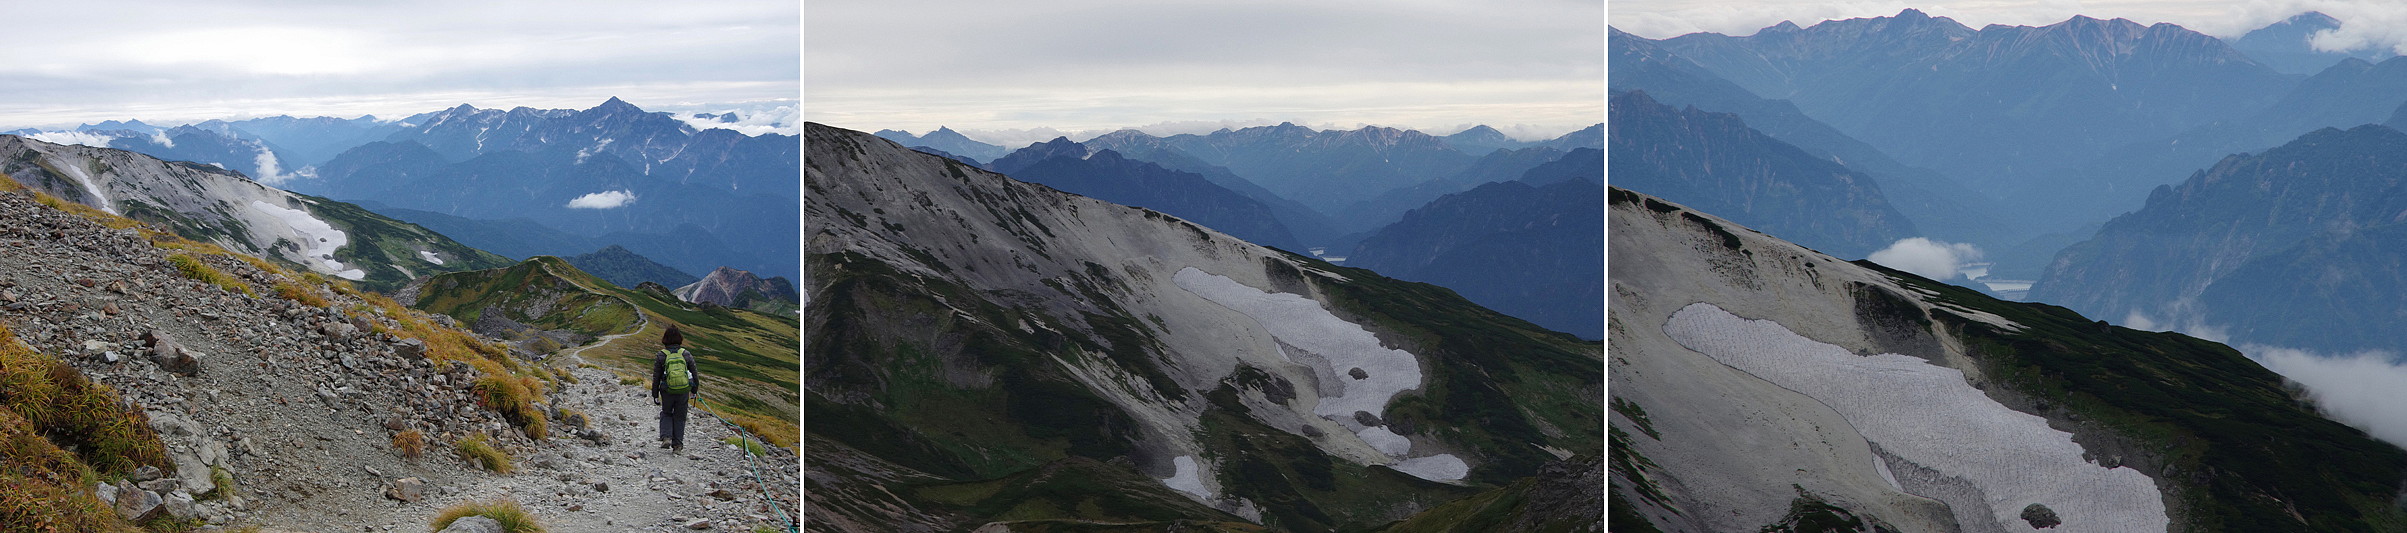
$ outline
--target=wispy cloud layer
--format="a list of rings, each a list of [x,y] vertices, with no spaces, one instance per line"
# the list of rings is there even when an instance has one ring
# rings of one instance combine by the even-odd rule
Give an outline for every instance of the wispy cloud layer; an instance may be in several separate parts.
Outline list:
[[[1565,132],[1603,121],[1603,5],[1594,1],[1532,0],[1473,2],[1340,0],[1331,2],[1193,1],[1131,3],[1082,0],[1001,3],[956,0],[924,2],[817,3],[807,14],[807,117],[846,128],[927,130],[943,125],[965,130],[1007,130],[1049,127],[1064,131],[1106,130],[1165,122],[1261,119],[1307,123],[1370,123],[1435,127],[1464,123],[1544,125]]]
[[[661,2],[540,0],[501,3],[448,0],[403,3],[235,1],[198,3],[152,0],[12,4],[12,44],[0,52],[0,126],[47,126],[132,117],[167,121],[281,114],[353,116],[411,114],[468,102],[483,106],[582,107],[611,96],[662,103],[740,102],[799,96],[800,3],[788,1]]]

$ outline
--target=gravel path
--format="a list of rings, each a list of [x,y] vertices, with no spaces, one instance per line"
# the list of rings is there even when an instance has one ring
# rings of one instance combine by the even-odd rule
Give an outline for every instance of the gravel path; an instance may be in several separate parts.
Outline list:
[[[770,456],[747,461],[745,452],[723,442],[736,433],[698,408],[690,410],[685,455],[673,455],[655,444],[657,410],[641,385],[619,385],[611,373],[597,369],[578,369],[578,382],[552,394],[553,405],[585,412],[593,422],[593,429],[608,434],[609,445],[597,445],[588,439],[554,438],[531,457],[522,457],[517,474],[482,478],[427,501],[394,510],[402,525],[421,524],[442,507],[462,501],[508,497],[516,499],[540,517],[552,531],[656,531],[686,528],[704,519],[711,530],[782,531],[795,509],[798,460],[785,449],[770,447]],[[785,518],[772,511],[752,475],[757,465]]]

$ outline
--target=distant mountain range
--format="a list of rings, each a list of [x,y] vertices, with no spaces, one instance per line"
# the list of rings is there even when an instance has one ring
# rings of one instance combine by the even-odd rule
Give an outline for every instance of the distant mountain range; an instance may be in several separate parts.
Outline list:
[[[633,288],[647,282],[667,287],[678,287],[700,281],[696,276],[653,261],[618,245],[610,245],[594,252],[561,258],[578,269],[623,288]]]
[[[1599,149],[1581,148],[1526,172],[1520,179],[1482,184],[1467,191],[1447,195],[1411,211],[1364,239],[1347,257],[1346,265],[1374,270],[1391,277],[1447,286],[1473,302],[1545,327],[1591,339],[1603,338],[1603,212],[1604,155]]]
[[[2230,41],[2232,47],[2261,63],[2280,72],[2291,74],[2313,74],[2328,69],[2344,59],[2352,58],[2370,62],[2378,62],[2397,56],[2391,49],[2377,46],[2359,50],[2341,51],[2316,50],[2311,41],[2317,33],[2330,31],[2342,27],[2340,21],[2320,12],[2310,11],[2247,33]]]
[[[1169,169],[1154,163],[1132,159],[1110,149],[1095,150],[1062,137],[1049,142],[1034,144],[993,161],[988,168],[1021,180],[1128,206],[1150,208],[1243,238],[1250,242],[1292,250],[1305,249],[1300,241],[1282,224],[1269,206],[1212,182],[1200,174]]]
[[[1828,21],[1804,28],[1786,22],[1745,37],[1693,33],[1652,43],[1760,96],[1793,102],[1800,111],[1911,166],[1935,170],[1972,188],[2005,200],[2011,211],[2028,215],[2029,235],[2069,229],[2127,208],[2147,187],[2109,187],[2116,182],[2061,187],[2055,179],[2121,146],[2161,139],[2192,129],[2266,110],[2298,81],[2248,58],[2220,40],[2170,24],[2141,25],[2122,19],[2102,20],[2080,16],[2041,27],[1992,25],[1977,30],[1909,8],[1896,16]]]
[[[1914,224],[1894,209],[1875,180],[1835,162],[1821,159],[1753,129],[1735,115],[1705,112],[1692,108],[1676,110],[1653,101],[1645,92],[1624,92],[1611,99],[1609,116],[1613,129],[1608,174],[1617,186],[1714,211],[1766,232],[1836,256],[1861,258],[1902,238],[1918,236]]]
[[[1874,178],[1896,211],[1906,216],[1925,236],[1953,242],[1974,243],[1991,250],[2007,248],[2032,237],[2027,228],[2033,224],[1993,196],[1972,189],[1933,169],[1906,166],[1880,150],[1805,114],[1789,101],[1765,99],[1646,39],[1613,30],[1608,35],[1611,91],[1644,91],[1650,98],[1673,108],[1694,107],[1702,111],[1735,114],[1751,128],[1816,156]],[[2047,256],[2028,260],[2034,266],[2045,263]]]
[[[940,127],[924,136],[914,135],[906,131],[894,130],[879,130],[874,136],[894,141],[907,147],[917,148],[922,147],[932,148],[954,156],[973,158],[979,160],[991,160],[1002,157],[1012,150],[1006,147],[976,141],[948,128]]]
[[[2387,325],[2407,310],[2397,295],[2407,293],[2407,269],[2397,261],[2407,250],[2407,159],[2407,133],[2380,124],[2347,129],[2323,129],[2262,153],[2233,155],[2177,186],[2158,187],[2144,208],[2110,221],[2091,239],[2066,249],[2032,289],[2032,298],[2058,303],[2087,314],[2199,331],[2219,331],[2235,340],[2340,353],[2407,346],[2407,334]]]

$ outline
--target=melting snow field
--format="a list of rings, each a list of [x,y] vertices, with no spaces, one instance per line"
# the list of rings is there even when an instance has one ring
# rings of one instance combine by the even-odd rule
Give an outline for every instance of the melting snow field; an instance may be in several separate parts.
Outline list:
[[[1200,499],[1209,500],[1213,495],[1201,480],[1197,463],[1193,455],[1176,457],[1174,461],[1175,472],[1173,477],[1161,480],[1170,488],[1195,495]]]
[[[1326,363],[1320,374],[1339,378],[1323,380],[1323,392],[1334,389],[1342,392],[1323,397],[1313,411],[1317,415],[1350,423],[1358,411],[1384,416],[1384,405],[1401,391],[1419,387],[1422,377],[1416,358],[1409,352],[1386,348],[1368,330],[1332,315],[1316,301],[1295,294],[1267,292],[1188,266],[1174,275],[1174,281],[1181,288],[1255,319],[1279,341],[1313,354]],[[1412,442],[1382,426],[1371,426],[1356,433],[1371,448],[1403,460],[1390,466],[1413,476],[1436,481],[1460,480],[1467,474],[1467,464],[1448,453],[1404,460]]]
[[[438,265],[443,265],[444,261],[440,256],[431,251],[425,251],[421,250],[418,253],[422,259],[430,263]]]
[[[1266,292],[1240,283],[1187,266],[1174,275],[1174,282],[1184,289],[1253,318],[1279,340],[1325,358],[1332,373],[1341,376],[1342,395],[1322,398],[1314,413],[1318,415],[1350,417],[1359,410],[1382,416],[1384,405],[1398,392],[1418,387],[1422,377],[1415,358],[1408,352],[1386,348],[1367,330],[1332,315],[1317,302],[1295,294]],[[1350,377],[1352,369],[1361,369],[1366,377],[1358,379]]]
[[[341,278],[352,280],[365,279],[364,271],[357,269],[349,269],[342,263],[333,258],[333,252],[348,244],[347,234],[302,210],[279,207],[259,200],[253,200],[250,205],[255,210],[281,221],[298,235],[304,257],[319,261],[328,271]]]
[[[1711,304],[1697,303],[1681,309],[1664,327],[1666,333],[1682,345],[1779,386],[1813,398],[1839,412],[1866,438],[1899,458],[1969,482],[1986,494],[1991,514],[2011,531],[2029,526],[2018,517],[2025,506],[2038,502],[2053,510],[2071,531],[2165,531],[2169,521],[2153,480],[2131,468],[2104,468],[2082,460],[2083,451],[2067,433],[2049,428],[2044,418],[2007,409],[1967,384],[1960,371],[1928,364],[1922,359],[1892,353],[1858,357],[1843,348],[1803,337],[1772,321],[1743,319]]]

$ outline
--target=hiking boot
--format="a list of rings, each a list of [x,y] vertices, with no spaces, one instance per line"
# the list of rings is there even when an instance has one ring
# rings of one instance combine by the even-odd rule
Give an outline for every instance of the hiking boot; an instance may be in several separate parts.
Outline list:
[[[663,449],[668,449],[672,447],[672,444],[668,441],[664,440],[660,442],[660,447]]]
[[[675,445],[671,448],[673,454],[682,454],[682,446],[681,444]]]

